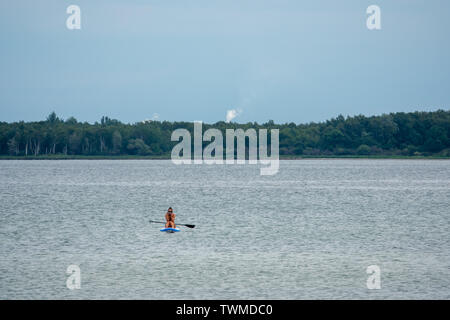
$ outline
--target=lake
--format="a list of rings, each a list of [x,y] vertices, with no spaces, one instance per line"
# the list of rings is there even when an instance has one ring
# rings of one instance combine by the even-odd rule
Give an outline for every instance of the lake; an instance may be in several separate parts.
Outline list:
[[[174,165],[170,160],[78,160],[0,161],[0,299],[345,299],[450,299],[450,160],[416,160],[318,159],[281,161],[279,173],[273,176],[260,176],[259,165]],[[150,224],[148,220],[164,220],[164,214],[169,206],[173,207],[179,223],[196,224],[193,230],[180,225],[181,232],[170,234],[160,232],[161,224]],[[69,290],[66,286],[68,265],[78,265],[81,271],[81,289]],[[381,289],[367,289],[367,266],[376,265],[380,268]]]

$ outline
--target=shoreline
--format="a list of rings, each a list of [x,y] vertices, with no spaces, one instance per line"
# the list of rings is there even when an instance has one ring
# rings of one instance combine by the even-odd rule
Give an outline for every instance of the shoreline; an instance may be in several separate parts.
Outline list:
[[[171,160],[171,158],[166,156],[148,156],[126,155],[110,156],[112,155],[89,155],[85,156],[81,155],[51,155],[29,156],[4,156],[0,156],[0,160]],[[306,155],[308,156],[280,156],[278,160],[320,160],[326,159],[330,160],[335,159],[337,160],[342,159],[365,159],[372,160],[376,159],[385,160],[391,160],[395,159],[404,160],[450,160],[450,157],[442,156],[404,156],[382,155],[367,155],[363,156],[355,155],[329,155],[331,156],[324,155],[312,156]]]

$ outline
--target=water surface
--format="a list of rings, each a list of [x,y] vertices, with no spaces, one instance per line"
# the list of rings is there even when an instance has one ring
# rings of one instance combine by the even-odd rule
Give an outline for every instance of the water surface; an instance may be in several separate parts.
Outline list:
[[[276,176],[260,176],[258,165],[174,165],[170,161],[124,160],[0,161],[0,299],[7,299],[261,299],[407,299],[450,299],[450,161],[444,160],[314,160],[282,161]],[[158,231],[161,225],[147,223],[149,219],[160,220],[169,206],[174,208],[178,222],[197,224],[195,229],[182,228],[178,234],[164,234]],[[66,267],[72,264],[80,265],[82,278],[81,289],[71,291],[66,286]],[[367,290],[366,267],[377,264],[381,269],[381,290]]]

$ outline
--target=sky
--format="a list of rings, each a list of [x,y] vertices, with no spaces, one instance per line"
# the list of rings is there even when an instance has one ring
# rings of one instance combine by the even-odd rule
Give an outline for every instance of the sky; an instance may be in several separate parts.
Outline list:
[[[424,111],[450,108],[450,0],[427,0],[305,0],[226,0],[119,0],[16,0],[0,1],[0,121],[42,121],[53,110],[63,119],[73,116],[80,121],[94,122],[105,116],[132,123],[148,119],[175,121],[203,121],[209,123],[230,120],[242,123],[256,121],[260,123],[273,120],[277,123],[323,121],[339,115],[374,115],[393,112]],[[70,30],[66,27],[67,7],[74,4],[81,8],[81,30]],[[381,8],[381,30],[368,30],[366,8],[374,4]]]

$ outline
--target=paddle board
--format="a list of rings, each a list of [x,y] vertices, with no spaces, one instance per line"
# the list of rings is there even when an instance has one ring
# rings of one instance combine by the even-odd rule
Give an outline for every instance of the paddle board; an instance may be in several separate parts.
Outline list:
[[[177,228],[164,228],[159,230],[162,232],[164,232],[171,233],[178,232],[181,230]]]

